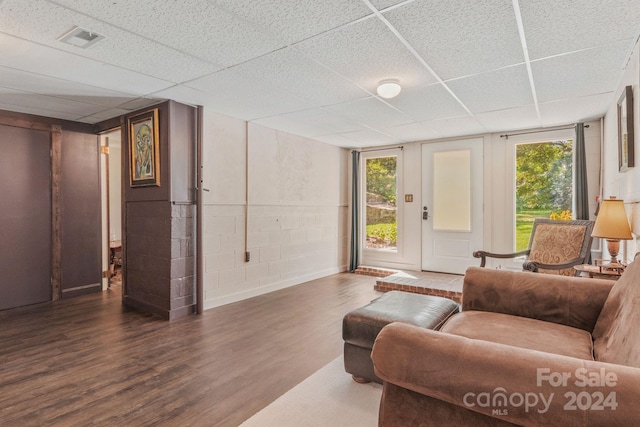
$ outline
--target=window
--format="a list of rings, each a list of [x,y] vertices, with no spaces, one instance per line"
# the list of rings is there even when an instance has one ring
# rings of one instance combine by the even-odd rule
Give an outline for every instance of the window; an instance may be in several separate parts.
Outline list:
[[[366,233],[364,248],[392,252],[397,252],[398,218],[397,202],[398,184],[397,180],[398,162],[398,156],[392,156],[365,158],[365,171]]]
[[[560,140],[516,145],[516,164],[515,185],[516,189],[515,230],[515,251],[527,249],[534,219],[538,217],[557,219],[572,219],[573,192],[572,161],[573,139]]]

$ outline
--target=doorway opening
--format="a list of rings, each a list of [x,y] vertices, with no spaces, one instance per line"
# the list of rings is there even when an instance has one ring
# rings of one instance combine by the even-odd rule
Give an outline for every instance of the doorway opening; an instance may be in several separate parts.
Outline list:
[[[122,152],[121,129],[117,128],[100,135],[101,155],[102,216],[102,252],[103,278],[102,289],[105,290],[109,288],[122,286],[122,260],[123,256],[122,245],[122,178],[123,174],[122,167],[123,162]]]

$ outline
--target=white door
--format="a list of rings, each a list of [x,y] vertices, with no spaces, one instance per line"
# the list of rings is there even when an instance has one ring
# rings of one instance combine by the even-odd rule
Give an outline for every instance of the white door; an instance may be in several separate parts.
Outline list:
[[[460,274],[464,274],[467,267],[479,265],[479,260],[472,257],[472,252],[482,248],[483,238],[483,138],[476,138],[464,140],[424,144],[422,145],[422,270]]]

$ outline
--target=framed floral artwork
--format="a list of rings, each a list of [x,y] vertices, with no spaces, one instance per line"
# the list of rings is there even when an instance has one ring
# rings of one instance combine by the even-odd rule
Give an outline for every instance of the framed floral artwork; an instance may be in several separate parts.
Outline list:
[[[158,117],[158,110],[154,109],[128,119],[129,129],[130,167],[131,171],[130,176],[130,183],[131,187],[149,186],[160,186],[160,163]]]

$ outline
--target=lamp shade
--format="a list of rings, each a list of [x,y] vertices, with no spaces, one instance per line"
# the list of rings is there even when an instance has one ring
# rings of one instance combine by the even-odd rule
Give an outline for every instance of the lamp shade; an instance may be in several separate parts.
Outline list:
[[[625,209],[623,200],[613,198],[602,201],[593,231],[591,236],[608,239],[616,239],[627,240],[632,239],[631,231]]]

